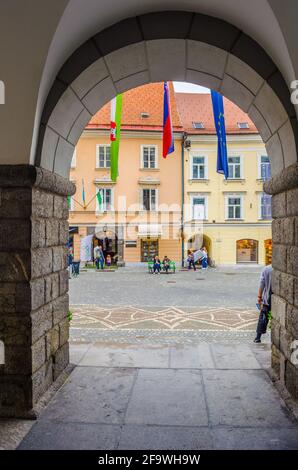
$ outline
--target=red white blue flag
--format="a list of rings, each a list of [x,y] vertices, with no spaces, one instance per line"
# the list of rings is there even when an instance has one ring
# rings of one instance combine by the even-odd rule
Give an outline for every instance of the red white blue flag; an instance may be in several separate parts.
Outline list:
[[[167,82],[164,82],[164,102],[163,125],[163,158],[166,158],[166,156],[174,151],[174,137],[173,133],[171,116],[170,101],[169,88]]]

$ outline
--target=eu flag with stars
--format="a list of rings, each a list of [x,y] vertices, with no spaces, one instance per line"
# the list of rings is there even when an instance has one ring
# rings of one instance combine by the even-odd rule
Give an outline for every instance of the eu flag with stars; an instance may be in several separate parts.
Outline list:
[[[211,90],[211,94],[213,109],[214,119],[215,125],[218,141],[217,168],[217,172],[225,175],[225,179],[229,178],[228,177],[228,160],[227,153],[226,136],[224,114],[223,97],[215,91]]]

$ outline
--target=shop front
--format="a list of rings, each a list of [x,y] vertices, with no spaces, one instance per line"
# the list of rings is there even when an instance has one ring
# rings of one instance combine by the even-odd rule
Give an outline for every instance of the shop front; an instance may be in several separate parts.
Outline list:
[[[249,239],[241,239],[243,240],[238,240],[236,243],[236,251],[237,251],[236,255],[237,263],[258,263],[258,242],[257,240]]]

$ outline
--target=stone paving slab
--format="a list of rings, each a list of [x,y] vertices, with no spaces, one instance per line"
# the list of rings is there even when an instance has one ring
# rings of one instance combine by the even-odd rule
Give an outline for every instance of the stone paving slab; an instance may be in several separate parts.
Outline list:
[[[259,369],[260,365],[253,353],[249,345],[245,344],[229,345],[231,344],[215,344],[210,345],[216,369]]]
[[[220,427],[212,428],[212,433],[214,449],[221,450],[298,450],[298,429],[288,428],[279,428],[268,427],[264,428],[256,427],[251,428],[247,427],[236,428]]]
[[[186,426],[208,426],[208,419],[206,405],[203,388],[201,372],[193,370],[184,370],[170,369],[166,370],[150,369],[143,369],[139,371],[127,411],[125,421],[126,424],[142,424]]]
[[[281,401],[277,391],[274,388],[265,371],[261,370],[203,370],[203,378],[208,406],[210,423],[213,426],[224,425],[234,427],[245,427],[249,426],[256,427],[283,427],[295,426],[295,421],[291,420],[290,416],[285,407],[281,407]]]
[[[136,345],[126,344],[122,343],[121,346],[113,344],[101,344],[96,343],[87,351],[80,362],[80,366],[114,367],[153,368],[169,368],[169,350],[167,345],[148,345],[141,348]]]
[[[199,450],[205,450],[213,448],[212,430],[207,427],[192,427],[170,426],[153,426],[131,425],[124,425],[121,431],[120,440],[118,448],[120,450],[149,450],[153,449],[168,450]]]
[[[21,450],[33,450],[37,449],[42,450],[104,450],[106,449],[113,450],[117,448],[120,437],[121,429],[120,425],[102,425],[90,423],[74,423],[41,421],[34,425],[31,431],[22,442],[18,448]]]
[[[187,369],[214,369],[215,367],[210,345],[206,342],[202,342],[196,345],[192,345],[178,344],[169,348],[170,360],[170,368]]]
[[[133,369],[85,367],[77,367],[61,390],[57,394],[43,414],[43,419],[52,421],[69,423],[74,422],[89,423],[122,424],[124,420],[125,413],[131,393],[132,387],[135,379],[136,371]]]

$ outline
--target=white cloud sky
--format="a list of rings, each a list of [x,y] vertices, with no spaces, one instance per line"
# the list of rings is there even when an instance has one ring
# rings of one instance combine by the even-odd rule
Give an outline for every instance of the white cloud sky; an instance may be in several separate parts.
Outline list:
[[[175,92],[179,93],[210,93],[210,90],[207,88],[197,85],[189,83],[183,82],[176,82],[174,81],[173,83]]]

